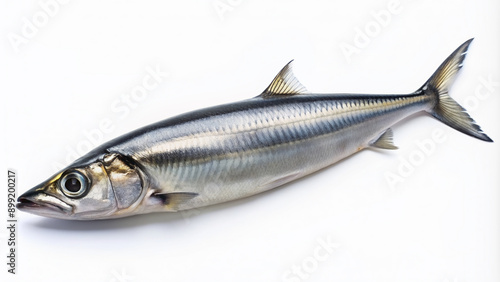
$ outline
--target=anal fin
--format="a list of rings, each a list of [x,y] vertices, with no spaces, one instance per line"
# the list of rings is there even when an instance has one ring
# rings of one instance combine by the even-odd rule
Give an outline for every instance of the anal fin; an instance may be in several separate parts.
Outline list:
[[[262,187],[266,187],[266,190],[272,189],[273,188],[278,187],[294,180],[298,178],[299,178],[300,173],[298,172],[294,172],[287,175],[278,177],[279,178],[274,179]]]
[[[398,149],[398,147],[394,145],[393,140],[393,132],[391,128],[388,128],[387,130],[383,132],[380,136],[370,142],[369,144],[371,147],[383,149],[392,149],[390,150]]]

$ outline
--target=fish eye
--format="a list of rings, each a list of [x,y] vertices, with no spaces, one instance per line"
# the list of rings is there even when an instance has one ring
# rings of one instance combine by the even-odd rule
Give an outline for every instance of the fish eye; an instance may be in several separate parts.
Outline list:
[[[63,193],[67,196],[71,198],[76,198],[81,196],[87,191],[89,182],[86,177],[81,173],[77,171],[73,171],[68,173],[60,180],[59,185]]]

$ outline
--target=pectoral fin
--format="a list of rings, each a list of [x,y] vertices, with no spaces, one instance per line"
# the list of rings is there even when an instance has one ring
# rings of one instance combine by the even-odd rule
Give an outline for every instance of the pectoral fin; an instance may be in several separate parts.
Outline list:
[[[164,206],[169,208],[170,209],[175,211],[178,210],[179,206],[180,205],[187,202],[192,199],[199,195],[198,193],[186,192],[172,192],[170,193],[156,193],[152,194],[152,197],[160,201]]]

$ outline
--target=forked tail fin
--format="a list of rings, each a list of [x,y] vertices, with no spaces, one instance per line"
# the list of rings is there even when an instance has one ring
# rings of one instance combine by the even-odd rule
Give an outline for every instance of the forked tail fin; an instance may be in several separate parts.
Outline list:
[[[454,99],[449,96],[448,90],[453,82],[456,75],[462,66],[464,60],[469,46],[473,39],[469,39],[455,50],[439,67],[429,79],[419,90],[425,92],[426,94],[435,96],[436,102],[433,108],[429,110],[429,113],[439,120],[451,127],[461,132],[487,142],[493,142],[487,135],[483,133],[481,129],[469,115],[464,108],[457,103]]]

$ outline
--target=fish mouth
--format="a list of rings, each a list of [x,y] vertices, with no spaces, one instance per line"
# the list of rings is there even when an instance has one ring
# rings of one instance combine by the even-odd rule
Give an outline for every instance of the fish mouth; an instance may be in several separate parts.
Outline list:
[[[59,199],[58,198],[40,191],[33,191],[33,189],[27,192],[19,197],[16,207],[20,210],[37,215],[60,218],[72,214],[73,208],[69,205]]]
[[[16,206],[18,209],[22,210],[33,209],[48,208],[52,210],[60,212],[64,212],[64,209],[56,205],[44,202],[36,202],[32,200],[20,197]]]

